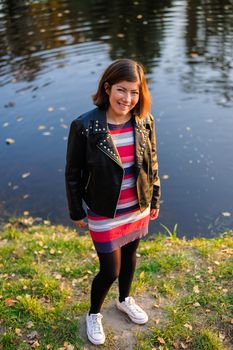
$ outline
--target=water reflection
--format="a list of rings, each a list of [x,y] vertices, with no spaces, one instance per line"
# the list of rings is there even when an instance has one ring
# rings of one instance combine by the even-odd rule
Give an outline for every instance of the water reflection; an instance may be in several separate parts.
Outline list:
[[[153,100],[153,112],[156,116],[160,165],[163,189],[161,222],[171,227],[178,221],[181,233],[189,235],[200,233],[211,234],[232,224],[233,209],[232,205],[233,187],[231,182],[233,157],[230,151],[233,145],[232,136],[233,125],[231,108],[233,104],[232,53],[232,0],[204,2],[200,0],[130,1],[112,1],[110,6],[108,1],[67,1],[0,0],[0,76],[1,98],[0,112],[2,116],[0,128],[1,149],[0,156],[1,165],[0,172],[0,210],[8,215],[22,213],[25,209],[35,216],[48,217],[54,221],[68,223],[64,186],[64,163],[68,126],[72,118],[91,107],[90,95],[94,92],[99,75],[105,65],[115,58],[130,57],[141,61],[146,69]],[[6,138],[13,138],[16,143],[9,145],[5,144]],[[29,172],[31,176],[23,180],[22,175]],[[151,230],[160,227],[158,222]]]

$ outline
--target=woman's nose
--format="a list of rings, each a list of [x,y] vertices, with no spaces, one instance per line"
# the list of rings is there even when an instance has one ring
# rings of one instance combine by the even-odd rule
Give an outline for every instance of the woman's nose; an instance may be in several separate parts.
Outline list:
[[[124,101],[129,102],[131,101],[131,97],[130,93],[125,93],[124,96]]]

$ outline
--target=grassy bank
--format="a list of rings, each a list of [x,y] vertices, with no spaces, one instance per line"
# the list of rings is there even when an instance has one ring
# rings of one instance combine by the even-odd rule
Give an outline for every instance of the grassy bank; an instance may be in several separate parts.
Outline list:
[[[5,225],[0,234],[0,350],[49,349],[58,350],[90,349],[87,341],[79,332],[80,322],[89,307],[89,295],[91,282],[98,269],[98,260],[91,241],[88,234],[80,237],[75,230],[59,226],[52,226],[47,223],[36,225],[28,218],[14,221]],[[229,231],[213,239],[179,239],[174,236],[156,235],[153,239],[142,241],[138,250],[138,262],[132,289],[132,295],[147,298],[151,303],[151,311],[154,315],[143,332],[136,332],[133,348],[139,350],[168,349],[221,350],[233,348],[233,233]],[[106,343],[99,348],[108,349],[123,349],[119,331],[117,337],[107,335]],[[117,283],[113,284],[104,304],[104,308],[112,299],[117,297]]]

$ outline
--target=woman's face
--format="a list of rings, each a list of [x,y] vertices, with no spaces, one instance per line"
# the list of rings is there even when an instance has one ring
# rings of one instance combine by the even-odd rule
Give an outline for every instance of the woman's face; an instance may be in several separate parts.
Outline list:
[[[120,116],[127,115],[135,106],[138,103],[139,99],[139,82],[134,82],[122,81],[115,84],[114,84],[110,87],[107,85],[105,86],[107,94],[109,95],[109,110],[116,115]]]

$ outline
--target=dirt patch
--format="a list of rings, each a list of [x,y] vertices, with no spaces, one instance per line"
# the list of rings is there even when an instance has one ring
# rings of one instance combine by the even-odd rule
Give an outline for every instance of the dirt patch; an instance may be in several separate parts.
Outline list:
[[[87,338],[86,334],[85,315],[80,318],[80,325],[79,332],[81,337],[85,343],[83,350],[105,349],[118,350],[133,350],[137,342],[137,338],[136,335],[141,332],[145,332],[152,326],[156,326],[156,320],[163,318],[161,308],[155,308],[154,305],[156,301],[155,298],[148,293],[145,293],[142,295],[135,296],[135,300],[137,304],[141,306],[147,313],[149,317],[148,323],[144,325],[138,325],[132,322],[127,315],[116,308],[115,301],[116,300],[112,301],[106,305],[103,305],[101,312],[103,316],[102,322],[106,337],[105,344],[98,346],[92,345]]]

